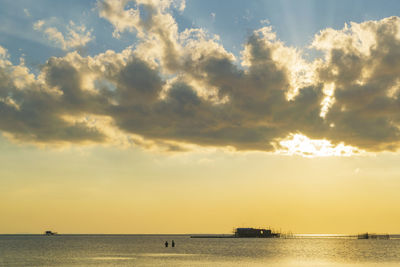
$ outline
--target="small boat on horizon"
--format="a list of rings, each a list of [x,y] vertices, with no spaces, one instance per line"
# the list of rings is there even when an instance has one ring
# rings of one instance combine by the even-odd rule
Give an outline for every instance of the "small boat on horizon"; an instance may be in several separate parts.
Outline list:
[[[46,232],[45,230],[44,235],[48,236],[57,235],[57,232],[47,231]]]

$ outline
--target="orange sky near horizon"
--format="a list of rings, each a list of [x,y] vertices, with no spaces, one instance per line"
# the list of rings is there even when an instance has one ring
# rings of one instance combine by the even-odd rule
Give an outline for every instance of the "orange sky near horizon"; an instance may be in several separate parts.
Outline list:
[[[400,207],[398,175],[400,168],[395,164],[399,156],[392,154],[344,157],[306,158],[298,156],[286,156],[255,152],[251,153],[225,152],[220,151],[179,154],[155,154],[143,151],[120,150],[111,148],[68,148],[63,151],[21,147],[2,142],[2,150],[10,153],[1,153],[0,208],[3,217],[0,223],[0,234],[23,233],[41,233],[47,229],[63,233],[154,234],[163,233],[230,233],[234,227],[268,227],[296,233],[314,233],[353,234],[361,232],[399,233]]]

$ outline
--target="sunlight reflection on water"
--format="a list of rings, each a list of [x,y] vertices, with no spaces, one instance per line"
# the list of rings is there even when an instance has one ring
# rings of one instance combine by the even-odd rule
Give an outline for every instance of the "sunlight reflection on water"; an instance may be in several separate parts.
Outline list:
[[[139,254],[140,256],[155,257],[181,257],[196,256],[196,254],[186,254],[170,253],[142,253],[144,254]]]
[[[383,266],[387,267],[400,266],[400,239],[380,240],[360,240],[354,239],[332,238],[264,239],[204,238],[198,239],[185,236],[93,235],[61,235],[57,236],[11,235],[0,235],[0,266],[266,266],[296,266],[300,267],[311,266]],[[164,248],[164,241],[175,240],[176,247]]]
[[[94,257],[89,259],[98,260],[127,260],[136,259],[133,257]]]

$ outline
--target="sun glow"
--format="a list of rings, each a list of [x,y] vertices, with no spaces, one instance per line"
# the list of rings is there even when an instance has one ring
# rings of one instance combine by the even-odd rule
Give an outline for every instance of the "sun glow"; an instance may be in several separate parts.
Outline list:
[[[339,156],[343,156],[347,157],[351,156],[355,154],[360,154],[362,151],[355,147],[347,146],[342,143],[336,145],[332,144],[329,140],[322,139],[322,140],[315,139],[311,139],[304,135],[300,134],[291,134],[285,139],[279,142],[280,149],[276,152],[280,154],[291,155],[300,155],[304,157],[318,157]]]

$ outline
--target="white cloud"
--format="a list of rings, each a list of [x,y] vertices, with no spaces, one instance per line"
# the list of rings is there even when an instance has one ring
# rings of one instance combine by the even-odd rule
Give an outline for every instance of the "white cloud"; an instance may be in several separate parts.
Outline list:
[[[32,16],[31,15],[28,9],[24,8],[23,10],[25,15],[28,17]]]
[[[7,52],[7,51],[4,47],[0,46],[0,56],[4,58],[8,55]]]
[[[39,20],[33,24],[33,29],[37,30],[41,30],[42,28],[45,23],[45,21],[43,20]]]
[[[215,21],[216,17],[216,13],[212,12],[210,15],[212,20]]]
[[[86,46],[86,44],[94,39],[92,35],[92,30],[87,30],[84,25],[77,25],[73,22],[71,20],[67,26],[64,35],[60,30],[55,27],[50,26],[51,23],[47,22],[43,20],[39,20],[34,23],[33,27],[35,30],[43,32],[46,37],[50,42],[64,50],[69,50],[79,48]]]

